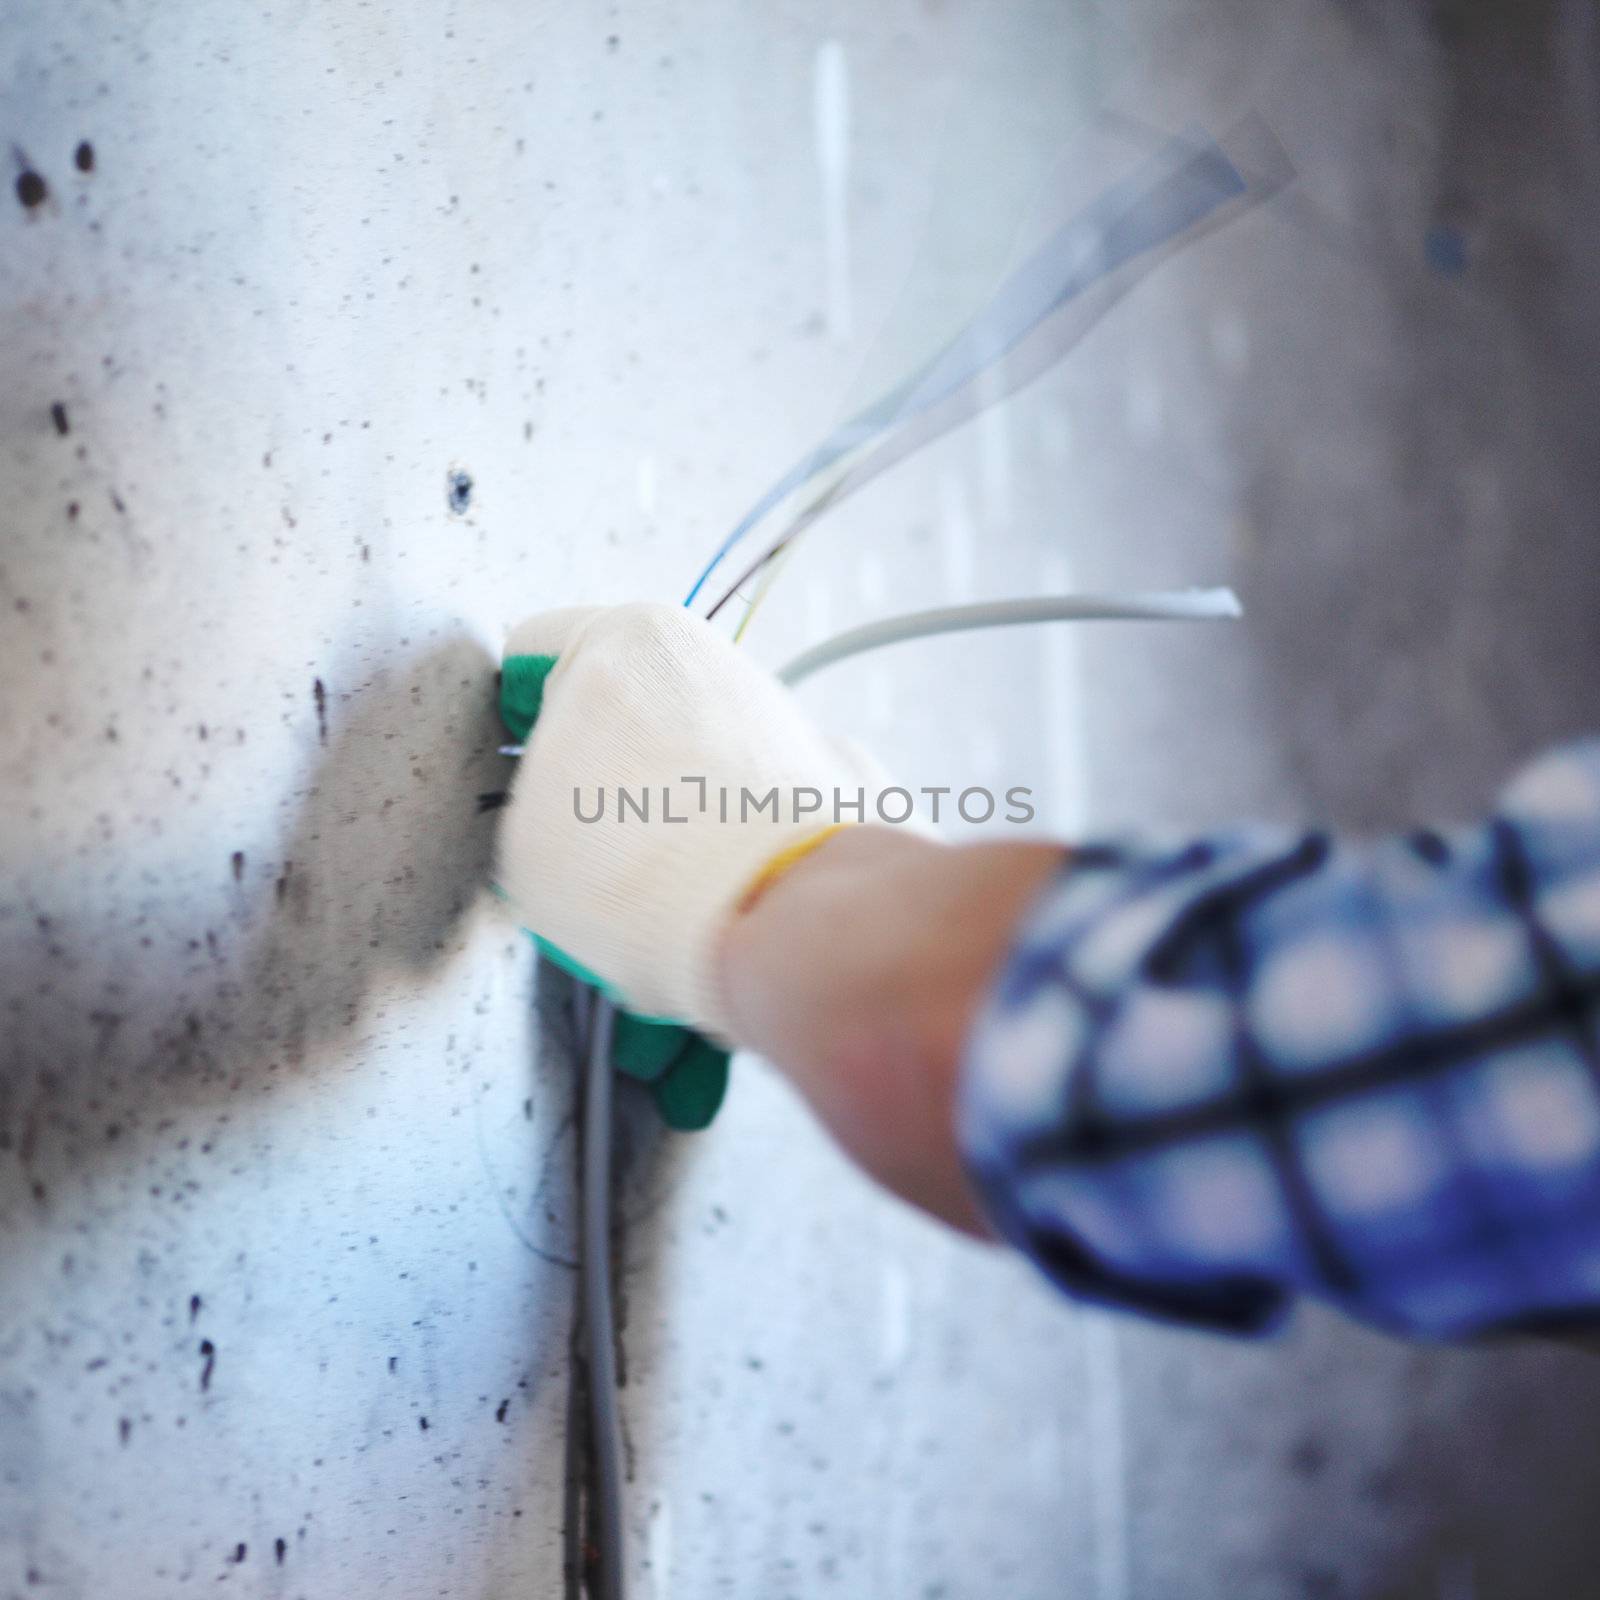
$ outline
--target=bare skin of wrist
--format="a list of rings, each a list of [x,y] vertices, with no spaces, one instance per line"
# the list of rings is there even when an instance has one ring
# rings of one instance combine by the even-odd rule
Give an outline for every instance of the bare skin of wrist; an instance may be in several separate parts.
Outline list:
[[[988,1235],[957,1153],[953,1117],[961,1053],[974,1013],[1009,949],[1019,920],[1064,859],[1060,846],[1033,844],[949,846],[876,825],[846,828],[793,866],[728,926],[719,952],[719,979],[738,1042],[770,1059],[790,1078],[845,1149],[874,1177],[901,1197],[967,1233]]]

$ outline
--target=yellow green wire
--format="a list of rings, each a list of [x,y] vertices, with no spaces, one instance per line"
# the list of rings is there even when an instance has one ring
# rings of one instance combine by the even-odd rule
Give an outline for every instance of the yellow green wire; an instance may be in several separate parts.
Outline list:
[[[839,463],[826,484],[792,520],[791,527],[799,527],[799,532],[786,534],[773,546],[760,568],[760,582],[736,628],[732,638],[735,644],[741,642],[756,612],[765,600],[783,567],[791,557],[801,537],[833,497],[855,463],[865,455],[865,450],[858,450]]]

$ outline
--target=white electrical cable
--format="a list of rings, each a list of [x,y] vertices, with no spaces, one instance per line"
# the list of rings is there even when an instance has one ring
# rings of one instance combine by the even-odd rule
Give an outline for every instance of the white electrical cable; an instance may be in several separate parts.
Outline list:
[[[610,1209],[612,1122],[612,1072],[610,1060],[615,1012],[611,1001],[596,992],[590,1014],[588,1070],[584,1093],[584,1135],[582,1164],[581,1245],[583,1312],[588,1361],[593,1509],[589,1522],[594,1534],[595,1557],[591,1593],[599,1600],[623,1600],[625,1551],[621,1507],[621,1451],[611,1281]]]
[[[934,609],[887,618],[846,631],[802,652],[776,674],[782,682],[792,687],[829,665],[885,645],[944,634],[992,627],[1072,620],[1163,620],[1204,621],[1237,619],[1243,612],[1237,597],[1230,588],[1168,592],[1027,598]]]

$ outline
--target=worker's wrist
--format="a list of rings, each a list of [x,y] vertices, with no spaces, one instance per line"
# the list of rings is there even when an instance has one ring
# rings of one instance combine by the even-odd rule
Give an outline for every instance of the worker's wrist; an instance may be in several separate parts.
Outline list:
[[[759,876],[759,892],[747,895],[720,931],[714,966],[722,1011],[742,1045],[770,1050],[769,1027],[777,987],[792,1001],[811,1003],[810,1022],[818,1032],[847,1026],[852,1018],[869,1010],[880,1025],[891,1012],[901,1014],[894,1026],[913,1035],[928,1058],[944,1064],[960,1052],[972,1005],[1010,946],[1011,930],[1043,883],[1060,868],[1064,852],[1055,844],[950,846],[903,828],[866,823],[833,830],[809,843],[781,872]]]
[[[863,1166],[903,1197],[972,1232],[982,1229],[956,1150],[952,1113],[965,1040],[977,1006],[1010,946],[1014,927],[1062,857],[1049,846],[1010,845],[948,846],[890,827],[862,824],[828,839],[776,881],[745,915],[731,918],[722,932],[719,968],[723,1009],[739,1042],[775,1062]]]
[[[893,828],[866,824],[831,829],[777,873],[759,873],[719,932],[714,969],[721,1011],[740,1045],[772,1055],[779,1048],[771,1027],[777,1003],[791,995],[803,1004],[813,986],[822,984],[837,993],[861,978],[859,958],[847,955],[837,933],[853,931],[858,924],[857,907],[861,896],[871,897],[885,850],[896,850]]]
[[[735,917],[748,913],[762,896],[781,878],[851,823],[836,823],[825,827],[814,834],[794,841],[773,854],[758,870],[744,888],[734,909]]]

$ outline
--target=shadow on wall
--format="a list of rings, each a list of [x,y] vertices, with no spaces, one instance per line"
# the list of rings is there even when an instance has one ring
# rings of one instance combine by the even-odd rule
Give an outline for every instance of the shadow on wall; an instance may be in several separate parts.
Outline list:
[[[10,906],[0,958],[0,1175],[0,1222],[9,1199],[42,1201],[53,1173],[71,1171],[181,1112],[204,1111],[277,1074],[305,1073],[353,1043],[364,1002],[377,982],[394,974],[419,983],[445,958],[489,876],[495,818],[477,814],[475,795],[504,784],[494,703],[494,663],[477,641],[458,637],[383,671],[358,692],[326,703],[326,752],[313,771],[279,861],[231,857],[232,881],[220,897],[208,884],[189,895],[196,923],[170,936],[171,916],[111,920],[91,906]]]
[[[489,878],[495,818],[477,815],[476,794],[504,783],[505,761],[495,753],[503,734],[494,711],[494,663],[475,643],[456,639],[350,698],[281,861],[249,878],[248,894],[263,934],[252,955],[250,984],[265,1014],[262,1040],[274,1066],[297,1068],[328,1038],[354,1026],[372,979],[388,971],[418,980],[446,954],[454,928]]]

